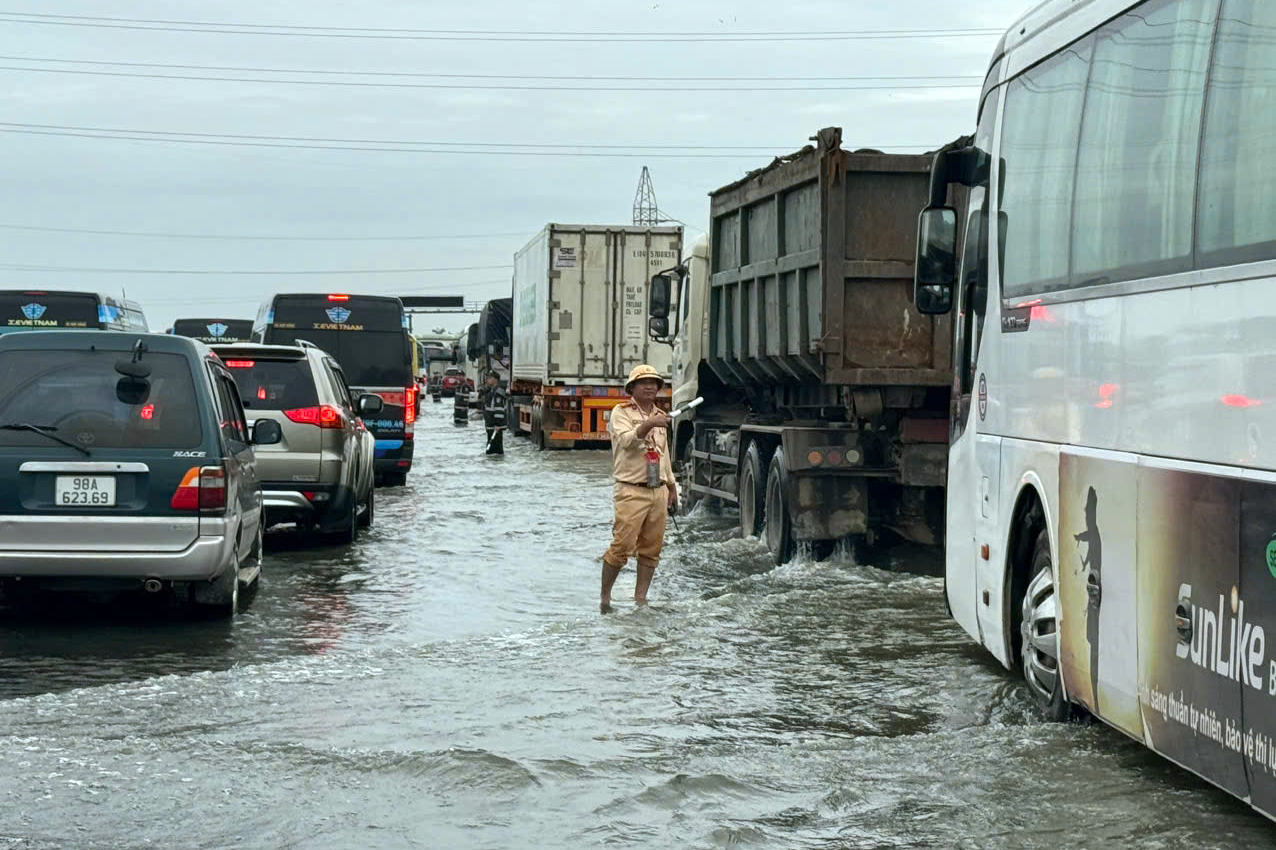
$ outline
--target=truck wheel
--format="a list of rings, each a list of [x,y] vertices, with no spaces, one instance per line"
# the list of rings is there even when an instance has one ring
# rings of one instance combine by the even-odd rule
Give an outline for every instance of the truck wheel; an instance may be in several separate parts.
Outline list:
[[[766,482],[763,469],[760,449],[757,442],[753,441],[749,445],[744,456],[739,479],[738,494],[739,514],[741,535],[745,538],[756,537],[763,528],[763,518],[765,514]]]
[[[533,411],[531,425],[533,442],[538,451],[544,451],[546,448],[546,441],[543,426],[543,418],[535,411]]]
[[[783,447],[776,449],[771,461],[767,479],[764,518],[766,543],[773,556],[775,565],[783,565],[792,559],[795,549],[789,506],[789,482]]]

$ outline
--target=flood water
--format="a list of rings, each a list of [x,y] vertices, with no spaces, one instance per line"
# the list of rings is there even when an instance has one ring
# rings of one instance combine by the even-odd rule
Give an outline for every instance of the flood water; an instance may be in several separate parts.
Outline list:
[[[417,433],[417,462],[407,487],[378,491],[376,525],[351,549],[323,548],[274,534],[261,587],[232,625],[189,620],[148,606],[60,605],[28,611],[0,610],[0,848],[534,848],[1223,847],[1271,846],[1276,825],[1103,726],[1042,722],[1017,679],[986,658],[945,615],[941,582],[912,554],[863,565],[847,554],[775,568],[758,542],[738,539],[733,518],[694,514],[672,528],[647,609],[623,604],[605,618],[597,610],[599,564],[610,530],[609,459],[603,452],[537,453],[525,440],[508,440],[505,458],[484,458],[481,426],[453,427],[450,406],[426,403]],[[616,598],[632,593],[632,569],[618,581]]]

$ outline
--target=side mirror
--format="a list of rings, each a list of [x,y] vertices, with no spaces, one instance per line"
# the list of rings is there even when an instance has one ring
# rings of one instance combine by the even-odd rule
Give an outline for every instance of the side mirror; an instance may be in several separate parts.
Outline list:
[[[280,443],[283,435],[281,426],[278,422],[271,419],[259,419],[254,424],[252,431],[251,440],[253,445],[274,445]]]
[[[360,395],[357,403],[359,412],[361,416],[379,413],[384,409],[384,400],[378,395],[369,393],[365,393]]]
[[[662,274],[653,276],[650,283],[649,298],[649,316],[655,319],[666,319],[669,315],[672,299],[672,279],[669,275]]]
[[[919,312],[925,315],[947,314],[952,308],[957,274],[957,213],[951,207],[928,207],[920,213],[919,222],[914,287],[914,301]]]
[[[663,339],[668,336],[669,326],[668,319],[663,317],[656,317],[654,316],[649,319],[649,334],[656,339]]]

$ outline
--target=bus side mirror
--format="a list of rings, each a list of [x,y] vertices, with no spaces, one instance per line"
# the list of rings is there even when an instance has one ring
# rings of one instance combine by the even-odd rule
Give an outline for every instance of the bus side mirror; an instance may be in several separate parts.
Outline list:
[[[914,300],[917,310],[924,315],[942,315],[952,310],[957,273],[957,213],[952,207],[928,207],[921,212],[919,219],[914,288]]]
[[[668,336],[669,328],[668,318],[653,316],[649,320],[649,333],[651,337],[657,340],[663,340]]]
[[[649,316],[653,319],[660,319],[665,320],[669,315],[672,299],[672,278],[664,273],[652,277],[650,284],[649,299]]]

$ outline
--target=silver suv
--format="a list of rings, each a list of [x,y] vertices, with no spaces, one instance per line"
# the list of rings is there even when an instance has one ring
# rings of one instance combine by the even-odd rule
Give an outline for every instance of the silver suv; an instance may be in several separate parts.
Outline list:
[[[294,521],[303,532],[315,530],[345,543],[353,542],[360,528],[372,525],[374,514],[374,475],[375,439],[360,418],[381,411],[383,400],[372,393],[353,397],[338,361],[314,345],[304,343],[294,346],[241,343],[212,346],[235,379],[250,424],[267,418],[280,424],[284,436],[279,444],[259,447],[257,457],[267,525]]]

